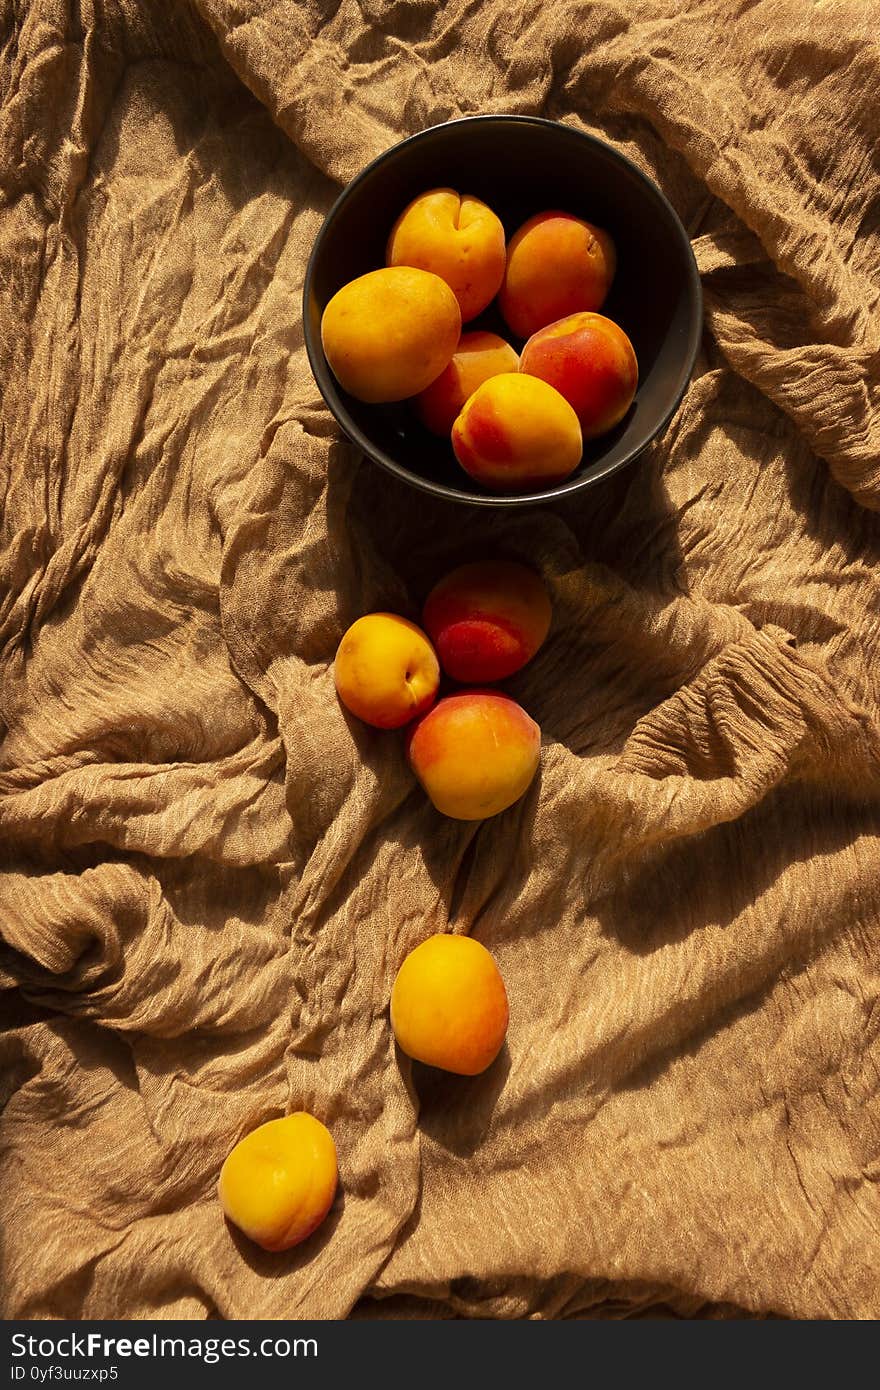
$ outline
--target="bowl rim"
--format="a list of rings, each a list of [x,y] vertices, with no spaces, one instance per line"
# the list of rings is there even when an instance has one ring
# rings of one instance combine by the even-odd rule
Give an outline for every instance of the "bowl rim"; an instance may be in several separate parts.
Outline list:
[[[313,242],[306,269],[302,298],[302,323],[307,356],[318,389],[333,418],[352,444],[379,466],[409,485],[447,501],[487,507],[541,505],[587,490],[633,463],[664,433],[683,398],[690,382],[702,337],[704,312],[701,280],[688,233],[671,202],[656,183],[627,156],[601,138],[560,121],[537,116],[512,113],[478,113],[435,124],[394,143],[372,160],[343,188],[330,207]],[[476,122],[555,128],[578,141],[586,141],[624,166],[665,209],[685,253],[684,258],[693,307],[683,359],[685,366],[681,385],[669,407],[650,437],[615,461],[595,471],[553,485],[541,491],[524,494],[472,493],[440,483],[411,471],[370,440],[347,411],[345,420],[325,392],[324,381],[335,394],[336,387],[320,341],[316,342],[310,326],[309,306],[317,259],[327,231],[351,196],[374,172],[406,146],[415,145],[452,126]]]

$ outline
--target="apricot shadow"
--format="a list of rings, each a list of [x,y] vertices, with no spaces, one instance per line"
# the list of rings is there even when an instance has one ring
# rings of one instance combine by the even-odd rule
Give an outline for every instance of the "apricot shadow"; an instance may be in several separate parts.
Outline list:
[[[450,927],[454,926],[463,910],[475,922],[497,890],[497,884],[512,882],[511,873],[520,881],[516,871],[516,859],[523,860],[523,873],[528,874],[522,845],[533,824],[540,793],[543,768],[539,765],[533,781],[520,799],[505,811],[487,820],[460,822],[451,821],[439,812],[428,810],[425,815],[436,828],[436,833],[408,834],[399,842],[419,851],[424,866],[444,904]],[[484,878],[487,884],[484,896],[480,884]]]
[[[672,502],[664,480],[666,452],[661,445],[655,445],[634,465],[596,485],[587,496],[591,506],[555,507],[554,511],[565,523],[578,543],[584,563],[601,563],[632,586],[658,592],[682,593],[687,591],[682,571],[684,558],[678,531],[678,511]]]
[[[478,1076],[465,1077],[426,1066],[418,1062],[411,1062],[412,1088],[417,1098],[419,1110],[418,1127],[443,1149],[459,1158],[471,1158],[490,1130],[495,1107],[507,1081],[511,1068],[510,1052],[506,1042],[489,1068]],[[398,1061],[403,1057],[398,1047]]]

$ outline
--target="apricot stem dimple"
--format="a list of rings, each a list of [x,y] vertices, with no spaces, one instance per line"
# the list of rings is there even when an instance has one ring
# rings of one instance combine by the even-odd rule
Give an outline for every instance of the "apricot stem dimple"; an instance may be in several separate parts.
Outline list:
[[[458,302],[463,321],[474,319],[489,303],[502,285],[505,263],[505,241],[503,225],[491,209],[477,199],[445,187],[428,191],[413,200],[403,211],[392,228],[386,253],[389,266],[414,266],[436,275],[450,287]]]

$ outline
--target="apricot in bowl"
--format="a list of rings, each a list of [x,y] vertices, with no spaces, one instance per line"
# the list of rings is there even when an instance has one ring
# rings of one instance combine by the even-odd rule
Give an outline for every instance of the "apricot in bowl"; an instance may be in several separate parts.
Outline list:
[[[566,479],[580,464],[584,442],[575,410],[557,390],[539,378],[521,373],[502,373],[486,380],[467,400],[453,426],[451,438],[455,455],[465,472],[488,489],[509,493],[527,491]]]
[[[584,439],[596,438],[610,431],[624,418],[635,397],[638,381],[638,364],[632,344],[622,328],[606,316],[592,312],[577,312],[536,331],[524,346],[520,370],[541,379],[556,389],[570,403],[578,418]]]
[[[342,286],[326,306],[321,319],[321,341],[328,365],[341,386],[360,401],[371,404],[395,402],[417,395],[441,373],[452,357],[460,335],[461,317],[457,302],[449,286],[440,277],[415,267],[399,267],[373,270]]]
[[[460,194],[452,188],[438,188],[419,194],[402,212],[392,228],[386,252],[387,265],[417,267],[436,274],[449,285],[459,304],[462,321],[467,323],[488,306],[502,284],[506,263],[506,245],[503,225],[491,208],[475,197]]]
[[[537,213],[523,224],[513,236],[507,249],[506,268],[499,298],[500,311],[510,330],[521,338],[525,338],[559,319],[576,312],[598,310],[604,303],[615,275],[617,256],[613,239],[604,229],[562,210],[550,210]]]
[[[415,399],[414,406],[422,423],[434,434],[448,441],[455,420],[474,391],[491,377],[502,373],[516,372],[519,368],[519,356],[511,345],[498,335],[487,331],[470,331],[462,334],[451,361],[435,380]]]

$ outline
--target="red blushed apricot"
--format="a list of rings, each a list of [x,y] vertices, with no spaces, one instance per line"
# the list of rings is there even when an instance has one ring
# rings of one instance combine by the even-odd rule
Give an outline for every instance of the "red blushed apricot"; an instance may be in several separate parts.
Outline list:
[[[491,377],[504,372],[517,372],[519,365],[519,357],[513,348],[496,334],[484,331],[463,332],[451,361],[441,374],[414,402],[416,410],[423,424],[433,433],[447,438],[455,420],[467,400],[480,385]]]
[[[594,438],[613,428],[626,414],[634,398],[638,382],[638,363],[630,340],[617,324],[600,314],[584,312],[571,315],[538,331],[526,343],[522,356],[522,370],[547,382],[563,395],[576,412],[585,438]]]
[[[582,456],[582,435],[575,411],[554,388],[537,378],[521,373],[501,373],[484,382],[468,400],[452,427],[453,451],[464,470],[486,487],[497,492],[523,492],[565,479],[578,465]]]
[[[616,254],[613,241],[606,231],[564,212],[548,211],[531,218],[516,233],[509,243],[504,281],[499,296],[499,306],[506,322],[514,333],[525,339],[553,321],[575,312],[599,310],[605,300],[616,270]]]
[[[543,582],[533,570],[515,562],[491,561],[463,565],[442,579],[430,592],[424,607],[423,622],[447,675],[465,684],[503,680],[517,671],[533,657],[547,636],[551,620],[551,603]]]
[[[467,322],[481,312],[498,292],[505,270],[505,236],[503,226],[494,212],[478,199],[447,188],[429,190],[412,201],[399,217],[392,230],[387,247],[386,265],[416,267],[437,275],[449,285],[459,303],[462,321]]]
[[[540,729],[521,706],[508,697],[495,690],[467,689],[440,700],[413,728],[406,741],[409,763],[436,809],[453,819],[476,820],[496,815],[514,803],[524,794],[536,774],[540,757]]]

